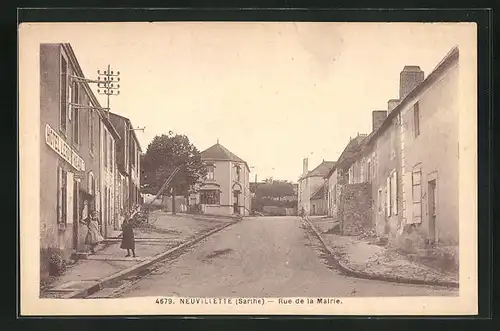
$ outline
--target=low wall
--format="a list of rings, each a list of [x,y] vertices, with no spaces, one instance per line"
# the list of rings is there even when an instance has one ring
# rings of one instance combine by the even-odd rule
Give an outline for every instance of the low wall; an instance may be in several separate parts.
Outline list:
[[[263,213],[268,215],[281,216],[287,216],[296,215],[297,213],[295,209],[293,208],[289,208],[274,206],[264,206],[263,209]]]
[[[186,210],[187,201],[185,197],[179,196],[177,196],[175,200],[175,204],[176,212],[185,212]],[[166,196],[164,197],[163,198],[163,211],[170,212],[172,212],[172,197],[168,197]]]
[[[229,206],[208,205],[207,205],[201,205],[201,206],[203,213],[207,214],[218,215],[233,215],[233,207]]]

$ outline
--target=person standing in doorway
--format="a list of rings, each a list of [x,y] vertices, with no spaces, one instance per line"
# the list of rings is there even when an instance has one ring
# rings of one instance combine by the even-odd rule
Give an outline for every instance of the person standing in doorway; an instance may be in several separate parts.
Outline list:
[[[120,248],[128,250],[127,251],[127,255],[124,257],[129,257],[130,255],[130,251],[132,251],[133,257],[136,257],[135,250],[135,241],[133,229],[133,222],[131,218],[127,215],[126,214],[124,221],[122,225],[122,240]]]
[[[95,248],[98,244],[104,240],[100,232],[99,223],[97,216],[97,211],[93,210],[90,214],[90,216],[85,219],[84,222],[88,229],[88,231],[85,240],[85,244],[90,247],[91,254],[95,254]]]

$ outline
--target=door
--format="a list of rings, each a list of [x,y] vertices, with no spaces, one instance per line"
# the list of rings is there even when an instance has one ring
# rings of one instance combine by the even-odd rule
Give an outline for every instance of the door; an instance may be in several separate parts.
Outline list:
[[[436,212],[437,208],[436,193],[436,181],[435,179],[428,182],[428,200],[429,218],[429,238],[431,243],[437,242],[436,227],[436,219],[437,217]]]
[[[103,234],[103,230],[105,231],[106,227],[107,229],[108,217],[108,208],[109,210],[108,203],[108,190],[106,187],[104,190],[104,204],[102,213],[104,218],[101,223],[103,226],[104,224],[104,230],[103,228],[99,229],[101,230],[101,234]]]
[[[80,205],[79,202],[79,184],[75,179],[73,182],[73,248],[75,251],[78,247],[78,242],[79,216]]]
[[[234,191],[234,196],[233,211],[235,214],[239,214],[240,213],[239,202],[239,191]]]
[[[312,207],[312,215],[316,215],[316,205],[313,204]]]

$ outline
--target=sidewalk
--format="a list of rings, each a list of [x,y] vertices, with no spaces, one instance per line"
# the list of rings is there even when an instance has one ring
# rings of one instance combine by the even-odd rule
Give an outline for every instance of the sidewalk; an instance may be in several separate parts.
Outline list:
[[[452,287],[458,287],[458,272],[454,273],[445,273],[410,259],[406,256],[397,252],[375,244],[369,238],[342,236],[331,232],[335,222],[331,219],[313,217],[308,219],[313,228],[313,230],[337,261],[341,269],[347,273],[358,277],[381,280],[406,283],[436,285],[440,285]]]
[[[136,252],[137,258],[125,257],[127,251],[120,248],[121,238],[111,238],[106,240],[97,248],[96,253],[79,260],[74,264],[68,267],[61,276],[60,276],[46,288],[41,290],[40,298],[61,298],[70,297],[75,292],[98,284],[104,279],[110,278],[114,275],[147,264],[161,254],[202,236],[215,229],[235,221],[233,218],[181,214],[173,216],[171,214],[160,211],[153,211],[150,216],[150,223],[134,229]]]

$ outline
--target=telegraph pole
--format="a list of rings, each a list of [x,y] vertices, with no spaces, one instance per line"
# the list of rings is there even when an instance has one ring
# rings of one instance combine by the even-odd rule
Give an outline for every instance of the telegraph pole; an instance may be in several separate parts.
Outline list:
[[[110,100],[110,96],[120,95],[119,87],[120,89],[120,81],[120,72],[112,70],[110,65],[108,64],[107,70],[103,72],[99,70],[97,71],[98,75],[98,88],[97,92],[102,95],[107,95],[107,114],[109,119]]]

